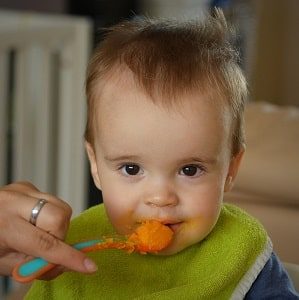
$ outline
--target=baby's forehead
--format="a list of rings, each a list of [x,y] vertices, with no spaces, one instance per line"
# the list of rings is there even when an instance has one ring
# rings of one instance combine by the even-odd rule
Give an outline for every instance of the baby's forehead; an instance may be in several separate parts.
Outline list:
[[[173,98],[172,95],[166,95],[158,92],[153,95],[148,94],[146,90],[140,86],[133,77],[126,77],[122,75],[113,76],[106,80],[102,87],[97,100],[96,125],[99,129],[106,127],[107,123],[111,123],[117,115],[127,114],[134,118],[147,117],[148,111],[154,111],[159,115],[170,116],[175,119],[182,117],[188,119],[191,114],[198,113],[199,118],[203,118],[203,110],[205,119],[211,118],[216,121],[220,121],[224,124],[230,124],[232,120],[228,105],[223,104],[225,100],[218,98],[211,98],[207,95],[200,93],[200,91],[191,91],[188,93],[177,93],[176,98]]]
[[[210,89],[197,87],[191,87],[187,89],[182,89],[176,87],[165,89],[163,85],[158,81],[150,87],[144,85],[142,81],[126,66],[116,66],[116,67],[100,79],[96,87],[96,105],[103,104],[111,109],[118,104],[119,101],[125,101],[128,96],[136,98],[136,101],[149,101],[156,105],[162,109],[179,112],[185,106],[192,106],[197,107],[197,98],[204,98],[216,107],[220,106],[225,110],[230,107],[227,100],[226,100],[224,95],[222,95],[214,89]]]

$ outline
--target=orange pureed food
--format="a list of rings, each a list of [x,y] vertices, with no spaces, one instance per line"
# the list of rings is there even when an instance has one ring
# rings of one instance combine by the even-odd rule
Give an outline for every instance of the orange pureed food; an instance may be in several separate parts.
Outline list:
[[[87,252],[99,250],[110,249],[118,249],[126,251],[130,253],[135,251],[143,254],[148,253],[156,253],[162,250],[167,247],[170,243],[173,236],[173,232],[170,228],[155,220],[146,220],[139,226],[136,229],[132,234],[127,237],[106,237],[100,242],[89,247],[80,250],[83,252]]]
[[[160,251],[165,248],[169,245],[171,241],[173,236],[173,232],[170,228],[155,220],[148,220],[144,222],[129,236],[128,241],[133,243],[135,250],[144,253],[154,253]]]

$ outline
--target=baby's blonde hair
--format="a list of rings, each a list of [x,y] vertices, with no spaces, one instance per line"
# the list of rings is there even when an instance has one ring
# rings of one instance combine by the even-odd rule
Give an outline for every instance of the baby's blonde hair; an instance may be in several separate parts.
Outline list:
[[[93,145],[94,141],[94,132],[95,102],[100,100],[95,96],[96,85],[110,73],[118,67],[124,66],[130,69],[136,80],[154,102],[159,101],[166,105],[171,105],[180,101],[180,95],[191,91],[207,95],[211,98],[220,97],[229,105],[233,119],[232,140],[232,155],[236,154],[241,150],[244,143],[243,122],[243,114],[245,102],[247,95],[247,85],[243,74],[238,64],[238,54],[233,48],[229,41],[230,37],[230,32],[223,14],[220,10],[215,10],[213,15],[208,16],[203,21],[195,20],[189,21],[163,20],[140,17],[125,21],[108,29],[104,39],[95,50],[87,70],[86,91],[88,106],[88,117],[85,134],[85,139]],[[157,90],[161,97],[155,97]]]

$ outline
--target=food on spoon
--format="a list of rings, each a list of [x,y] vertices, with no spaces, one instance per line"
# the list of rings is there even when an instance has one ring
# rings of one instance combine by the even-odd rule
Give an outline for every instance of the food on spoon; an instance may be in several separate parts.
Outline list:
[[[173,236],[173,232],[168,226],[164,225],[160,222],[155,220],[146,220],[129,236],[128,241],[134,244],[135,250],[144,253],[155,253],[165,248],[169,245],[171,241]]]
[[[80,251],[87,252],[99,250],[110,249],[118,249],[127,251],[129,253],[136,251],[144,254],[147,253],[156,253],[162,250],[167,247],[170,243],[172,239],[173,235],[173,231],[167,226],[158,221],[154,220],[145,220],[141,225],[137,227],[133,233],[126,238],[124,237],[107,237],[101,242],[85,248]]]

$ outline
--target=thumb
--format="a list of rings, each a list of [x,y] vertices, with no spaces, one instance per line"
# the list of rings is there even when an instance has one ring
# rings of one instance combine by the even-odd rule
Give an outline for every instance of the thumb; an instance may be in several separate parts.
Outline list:
[[[12,241],[14,239],[13,248],[22,253],[32,256],[37,257],[41,257],[49,262],[66,267],[66,268],[71,270],[86,273],[96,272],[97,268],[96,264],[90,259],[86,255],[48,233],[37,227],[33,226],[27,222],[22,223],[23,228],[22,232],[15,232],[16,237],[11,237]]]

